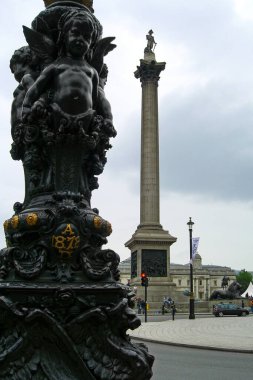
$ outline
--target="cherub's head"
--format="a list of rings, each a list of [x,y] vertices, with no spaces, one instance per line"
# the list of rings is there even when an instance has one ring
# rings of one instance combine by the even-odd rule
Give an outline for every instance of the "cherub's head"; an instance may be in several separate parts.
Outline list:
[[[76,57],[85,56],[88,51],[90,47],[92,40],[93,29],[91,23],[87,20],[86,20],[76,18],[71,21],[65,26],[65,37],[64,41],[66,52],[71,54],[72,56]]]
[[[14,75],[15,79],[19,82],[21,81],[24,75],[31,72],[31,71],[35,71],[38,64],[38,61],[34,54],[28,46],[24,46],[17,50],[15,50],[13,55],[10,61],[10,67],[11,71]]]
[[[91,48],[95,45],[102,32],[101,26],[95,16],[89,12],[82,11],[74,12],[76,11],[65,14],[61,19],[59,24],[60,33],[58,43],[60,51],[60,56],[62,53],[69,54],[75,57],[85,56],[89,50]]]

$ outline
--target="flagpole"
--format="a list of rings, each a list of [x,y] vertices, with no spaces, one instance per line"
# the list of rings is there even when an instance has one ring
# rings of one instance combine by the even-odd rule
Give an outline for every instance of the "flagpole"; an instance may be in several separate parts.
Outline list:
[[[189,312],[189,319],[195,319],[194,308],[194,301],[193,282],[193,271],[192,252],[192,226],[194,225],[194,221],[193,223],[190,216],[189,221],[187,224],[189,227],[190,248],[190,293]]]

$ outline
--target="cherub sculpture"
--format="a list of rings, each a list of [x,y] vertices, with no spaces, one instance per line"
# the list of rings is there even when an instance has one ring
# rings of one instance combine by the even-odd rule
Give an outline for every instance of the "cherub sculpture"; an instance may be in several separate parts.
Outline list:
[[[13,114],[18,112],[21,116],[20,110],[22,106],[22,126],[27,144],[22,158],[26,172],[26,180],[28,192],[39,192],[42,185],[53,190],[79,192],[89,201],[92,190],[98,187],[97,180],[94,176],[102,173],[106,160],[106,151],[110,149],[109,138],[117,136],[113,124],[113,118],[109,101],[105,97],[104,86],[107,76],[106,66],[104,64],[104,56],[116,46],[112,43],[114,37],[101,38],[102,28],[99,22],[91,12],[83,10],[72,10],[62,13],[58,23],[58,35],[57,40],[50,37],[50,30],[43,21],[40,26],[40,32],[23,26],[25,36],[30,50],[41,63],[41,70],[31,76],[30,86],[24,90],[17,109],[17,101],[14,105]],[[60,139],[67,141],[75,141],[75,149],[70,154],[70,147],[66,147],[68,153],[64,154],[70,156],[66,163],[60,162],[56,163],[57,158],[51,147]],[[36,165],[36,174],[33,162],[34,151],[42,159],[40,165]]]
[[[50,91],[52,96],[50,106],[53,110],[55,115],[58,114],[59,119],[63,118],[68,120],[69,123],[74,123],[82,121],[88,123],[97,108],[100,108],[100,112],[109,118],[112,120],[112,114],[108,115],[108,112],[103,113],[103,97],[98,96],[99,88],[99,73],[103,66],[103,56],[115,47],[111,42],[113,38],[104,39],[99,41],[97,39],[97,26],[93,15],[87,12],[81,11],[77,12],[71,12],[63,15],[59,23],[60,32],[57,45],[54,49],[58,49],[58,57],[47,66],[38,77],[34,84],[28,91],[23,103],[23,117],[25,121],[32,112],[47,106],[41,101],[41,97],[45,92]],[[25,27],[25,35],[31,47],[41,54],[41,47],[52,51],[53,41],[48,49],[47,39],[43,39],[44,44],[38,47],[38,43],[42,38],[40,34]],[[95,52],[93,50],[96,44],[99,46]]]
[[[32,86],[34,82],[40,73],[40,65],[38,57],[34,54],[28,46],[25,46],[15,51],[10,61],[10,68],[15,78],[19,84],[18,85],[13,94],[14,98],[12,105],[11,114],[11,132],[14,142],[12,146],[12,154],[14,159],[20,159],[21,151],[20,147],[21,143],[22,125],[22,108],[24,99],[28,89]]]

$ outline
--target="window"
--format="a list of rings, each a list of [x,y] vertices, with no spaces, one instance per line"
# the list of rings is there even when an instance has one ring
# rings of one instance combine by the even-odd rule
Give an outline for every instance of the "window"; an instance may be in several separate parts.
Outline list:
[[[202,280],[199,280],[199,285],[202,285]]]
[[[180,286],[182,281],[180,279],[179,281],[178,279],[178,283]]]
[[[214,280],[214,285],[217,286],[217,280]]]

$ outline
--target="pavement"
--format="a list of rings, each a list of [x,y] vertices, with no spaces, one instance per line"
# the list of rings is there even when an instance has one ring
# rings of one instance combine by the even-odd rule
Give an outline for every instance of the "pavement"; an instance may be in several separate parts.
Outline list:
[[[233,316],[223,317],[215,317],[213,316],[202,318],[196,315],[194,320],[182,319],[169,320],[160,322],[150,322],[144,323],[137,329],[133,331],[128,330],[128,334],[133,338],[143,341],[180,346],[213,350],[227,351],[247,353],[253,353],[253,315],[242,317]]]

